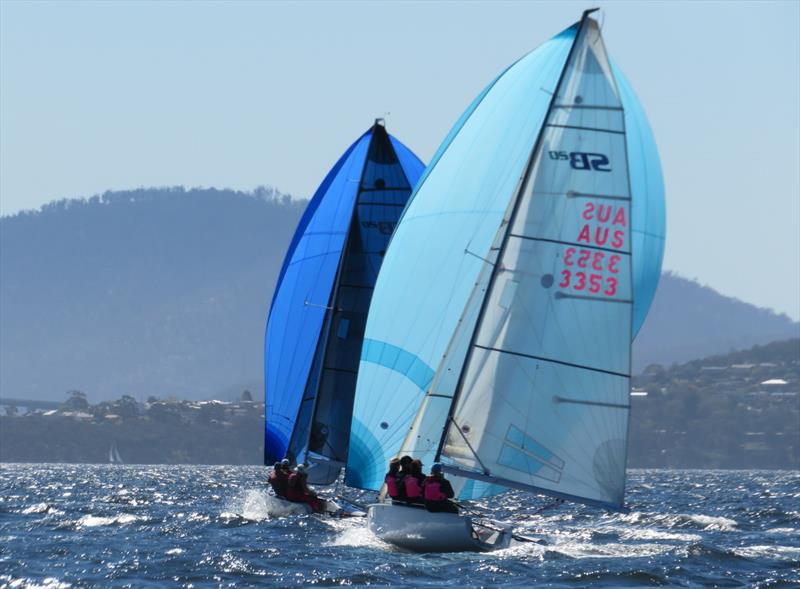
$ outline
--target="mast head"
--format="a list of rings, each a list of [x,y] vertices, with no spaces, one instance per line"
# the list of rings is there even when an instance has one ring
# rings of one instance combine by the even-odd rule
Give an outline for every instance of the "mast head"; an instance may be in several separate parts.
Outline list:
[[[381,117],[382,118],[376,118],[374,122],[374,125],[377,126],[379,125],[385,127],[385,119]]]
[[[598,7],[594,7],[596,8],[592,8],[585,10],[582,14],[582,19],[586,18],[593,13],[598,11],[601,9]]]

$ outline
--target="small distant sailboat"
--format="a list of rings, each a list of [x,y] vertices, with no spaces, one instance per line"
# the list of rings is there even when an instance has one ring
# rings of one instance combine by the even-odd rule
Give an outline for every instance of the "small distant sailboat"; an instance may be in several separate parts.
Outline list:
[[[112,443],[109,449],[108,456],[109,454],[109,463],[114,464],[124,464],[124,463],[119,453],[118,448],[116,441]]]
[[[308,482],[329,485],[336,481],[347,459],[353,398],[365,323],[374,285],[393,231],[424,168],[424,164],[406,147],[386,131],[383,120],[378,119],[372,127],[351,145],[328,174],[310,202],[300,222],[285,258],[271,306],[265,337],[265,387],[266,391],[265,464],[269,465],[286,457],[295,463],[308,463]]]
[[[427,464],[441,462],[461,500],[485,497],[513,488],[612,510],[624,510],[632,339],[645,318],[659,278],[664,240],[664,192],[657,152],[641,106],[624,78],[607,55],[597,22],[586,12],[578,22],[508,68],[470,105],[435,155],[395,233],[375,289],[361,356],[345,482],[354,487],[379,490],[389,458],[406,454]],[[467,517],[380,503],[369,507],[368,527],[382,539],[414,551],[488,550],[507,545],[512,532],[501,529],[488,536]]]

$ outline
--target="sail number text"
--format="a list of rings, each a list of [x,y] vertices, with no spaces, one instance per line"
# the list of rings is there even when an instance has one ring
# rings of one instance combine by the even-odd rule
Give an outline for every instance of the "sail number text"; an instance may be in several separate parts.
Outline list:
[[[569,161],[571,168],[578,170],[591,170],[603,172],[611,172],[610,162],[607,156],[599,153],[581,152],[549,151],[548,154],[551,160],[560,160]]]
[[[627,242],[628,212],[627,205],[599,203],[590,201],[584,204],[579,213],[581,222],[579,231],[573,246],[565,247],[561,252],[561,266],[559,288],[595,295],[610,297],[618,296],[620,275],[624,262],[623,252],[615,253],[614,249],[621,250]]]

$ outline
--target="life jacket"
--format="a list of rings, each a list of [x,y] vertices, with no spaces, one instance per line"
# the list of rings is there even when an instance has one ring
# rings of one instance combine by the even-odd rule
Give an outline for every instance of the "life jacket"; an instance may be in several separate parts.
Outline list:
[[[268,481],[276,495],[280,497],[285,497],[287,493],[288,482],[288,478],[284,472],[274,471],[270,475]]]
[[[288,486],[286,496],[290,501],[301,501],[305,500],[306,495],[303,483],[301,477],[295,472],[294,472],[288,476]]]
[[[403,480],[406,497],[411,500],[422,498],[422,489],[419,481],[416,476],[412,475],[407,475]]]
[[[387,487],[388,495],[392,498],[399,498],[399,491],[396,476],[388,472],[385,477],[384,481]]]
[[[443,501],[448,498],[441,488],[441,481],[433,476],[430,476],[426,478],[423,489],[424,489],[424,499],[427,501]]]

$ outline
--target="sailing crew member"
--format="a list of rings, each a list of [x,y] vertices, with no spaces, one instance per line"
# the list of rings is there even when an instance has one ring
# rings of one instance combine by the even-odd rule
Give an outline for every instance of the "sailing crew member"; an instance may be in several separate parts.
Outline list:
[[[389,465],[389,469],[384,479],[388,495],[393,500],[400,500],[400,481],[399,477],[400,461],[397,457],[390,459]]]
[[[454,497],[454,492],[451,483],[442,475],[442,465],[437,463],[432,466],[430,475],[425,479],[423,490],[425,505],[428,511],[433,512],[443,512],[458,513],[458,508],[456,504],[448,500]]]
[[[410,456],[404,455],[399,459],[400,469],[397,476],[398,486],[398,494],[397,501],[406,502],[405,488],[402,482],[404,477],[410,473],[410,466],[413,460]]]
[[[409,467],[409,473],[403,477],[402,484],[407,503],[422,505],[425,503],[423,496],[423,486],[426,478],[422,471],[422,462],[419,460],[413,460]]]
[[[287,494],[289,472],[288,469],[288,460],[285,468],[282,462],[275,463],[272,471],[269,476],[268,481],[273,491],[277,497],[286,499],[286,492]]]
[[[314,490],[308,487],[307,482],[307,474],[305,466],[301,464],[297,466],[296,470],[288,476],[287,500],[294,502],[304,502],[308,504],[314,512],[319,513],[325,510],[325,501],[319,498]]]

